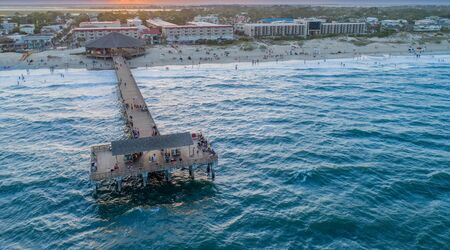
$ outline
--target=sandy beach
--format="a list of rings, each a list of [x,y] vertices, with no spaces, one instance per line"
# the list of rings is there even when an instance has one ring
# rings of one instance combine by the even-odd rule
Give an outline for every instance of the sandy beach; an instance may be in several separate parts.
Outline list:
[[[387,38],[362,38],[340,37],[316,39],[301,41],[267,41],[245,42],[236,45],[218,46],[196,45],[159,45],[148,47],[145,55],[131,59],[130,63],[132,67],[146,67],[172,65],[184,65],[188,66],[202,64],[215,63],[254,62],[293,60],[309,60],[358,57],[364,55],[411,55],[410,48],[419,48],[423,50],[422,54],[445,53],[450,53],[450,36],[447,32],[437,37],[435,33],[419,34],[400,33]],[[99,69],[110,69],[112,62],[107,60],[88,58],[83,54],[85,48],[66,50],[51,50],[33,53],[26,58],[20,53],[2,53],[0,57],[0,69],[25,69],[48,68],[76,68]]]

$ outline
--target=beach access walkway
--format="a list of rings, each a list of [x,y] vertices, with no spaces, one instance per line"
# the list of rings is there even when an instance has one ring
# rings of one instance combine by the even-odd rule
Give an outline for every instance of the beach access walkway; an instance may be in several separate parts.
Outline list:
[[[207,171],[214,179],[214,170],[213,166],[217,164],[218,157],[206,139],[201,133],[192,133],[188,132],[175,134],[161,135],[151,115],[138,86],[126,61],[121,55],[113,56],[113,60],[118,81],[119,99],[122,105],[123,114],[126,121],[127,140],[114,141],[109,144],[91,146],[91,170],[90,179],[94,181],[115,180],[118,184],[118,189],[120,189],[122,179],[131,176],[142,176],[145,187],[149,173],[163,171],[167,180],[170,180],[170,173],[176,169],[189,168],[189,175],[194,178],[194,168],[203,165],[207,165]]]

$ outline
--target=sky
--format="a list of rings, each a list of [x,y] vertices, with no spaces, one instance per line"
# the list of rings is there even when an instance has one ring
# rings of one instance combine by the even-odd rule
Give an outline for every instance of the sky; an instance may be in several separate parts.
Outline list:
[[[118,3],[125,4],[155,4],[170,5],[174,4],[183,5],[214,4],[305,4],[312,5],[316,4],[349,5],[409,5],[413,4],[428,5],[450,5],[450,0],[375,0],[377,1],[369,0],[19,0],[21,1],[13,0],[0,0],[0,5],[20,5],[47,4],[114,4]]]

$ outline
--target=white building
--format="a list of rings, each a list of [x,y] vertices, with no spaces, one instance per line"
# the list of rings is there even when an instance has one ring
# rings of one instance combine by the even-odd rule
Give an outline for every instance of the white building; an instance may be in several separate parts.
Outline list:
[[[379,23],[379,19],[375,17],[367,17],[365,20],[367,24],[373,27],[374,26],[378,25]]]
[[[59,25],[51,25],[43,26],[41,29],[41,33],[46,34],[55,34],[60,32],[65,28],[63,27],[65,26],[57,24]]]
[[[413,30],[417,32],[427,32],[440,31],[442,28],[442,26],[438,25],[438,20],[437,20],[433,18],[426,18],[428,19],[416,20],[415,22],[415,26],[414,24]]]
[[[321,35],[334,34],[363,34],[367,33],[367,27],[365,23],[339,23],[333,22],[331,23],[322,23],[320,29],[320,33]]]
[[[417,32],[433,32],[440,31],[442,28],[442,26],[438,25],[414,25],[413,30]]]
[[[95,40],[104,36],[112,32],[116,32],[138,39],[139,37],[138,27],[105,27],[107,28],[101,27],[90,27],[88,28],[76,28],[72,30],[73,40],[74,43],[78,43],[83,44],[90,41]]]
[[[19,27],[20,32],[22,32],[28,34],[34,34],[35,30],[35,25],[33,24],[21,24]]]
[[[30,35],[23,37],[23,43],[27,49],[41,49],[52,46],[52,42],[53,36],[51,35],[39,34],[35,34],[37,35]]]
[[[219,17],[216,15],[211,15],[203,16],[199,15],[199,16],[194,17],[194,22],[204,22],[208,23],[219,24]]]
[[[417,25],[427,26],[430,25],[437,25],[438,23],[438,21],[437,20],[429,19],[423,19],[421,20],[416,20],[414,24]]]
[[[119,20],[115,21],[101,21],[85,22],[81,22],[79,26],[81,28],[94,28],[94,27],[98,28],[115,27],[121,27],[121,24]]]
[[[143,23],[141,19],[138,18],[140,17],[136,17],[133,19],[127,19],[127,26],[132,27],[134,27],[132,26],[136,27],[142,26]]]
[[[4,20],[1,24],[0,26],[5,30],[8,35],[10,33],[19,26],[18,25],[17,23],[11,23],[6,20]]]
[[[407,26],[408,22],[407,20],[399,19],[397,20],[383,20],[379,23],[381,23],[381,27],[387,29],[398,29],[403,28],[406,24]]]
[[[189,22],[185,25],[178,25],[164,21],[160,19],[152,19],[147,21],[147,23],[150,27],[159,28],[161,31],[163,36],[167,42],[172,43],[189,43],[198,41],[203,40],[234,40],[233,26],[229,25],[222,25],[210,23],[200,22]]]
[[[425,24],[420,22],[427,22],[425,21],[430,20],[434,21],[434,24],[431,23],[430,25],[439,25],[443,28],[445,29],[450,28],[450,18],[444,18],[437,16],[428,16],[430,17],[426,17],[424,20],[420,20],[416,21],[415,25],[420,25]],[[418,22],[420,23],[417,23]]]
[[[307,25],[303,23],[253,23],[251,24],[244,24],[243,27],[245,35],[252,37],[274,37],[287,36],[302,37],[306,37],[308,33],[307,32]]]

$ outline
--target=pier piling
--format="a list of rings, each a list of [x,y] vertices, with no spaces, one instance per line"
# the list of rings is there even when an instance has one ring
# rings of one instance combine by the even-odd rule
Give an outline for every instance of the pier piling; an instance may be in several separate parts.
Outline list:
[[[143,186],[145,187],[147,186],[149,173],[148,172],[144,172],[143,174],[142,172]]]
[[[189,175],[191,179],[194,179],[195,178],[194,173],[193,165],[190,165],[189,168]]]

